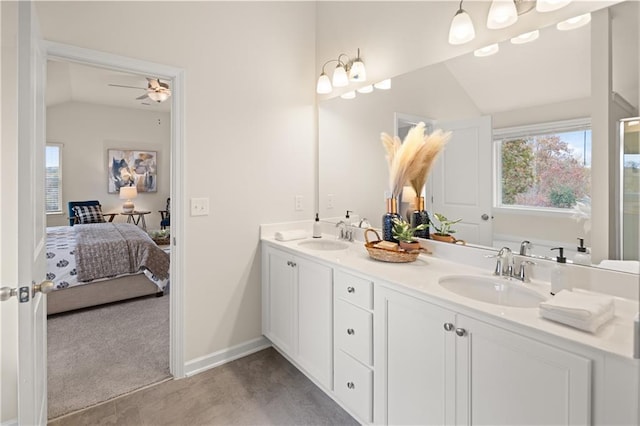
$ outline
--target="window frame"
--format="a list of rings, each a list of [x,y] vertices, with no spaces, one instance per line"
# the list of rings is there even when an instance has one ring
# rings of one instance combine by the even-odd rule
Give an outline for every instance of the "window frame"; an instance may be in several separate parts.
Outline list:
[[[548,207],[542,207],[515,205],[513,206],[502,204],[501,196],[502,192],[502,169],[501,144],[504,140],[525,137],[537,136],[546,134],[588,130],[592,131],[592,121],[590,117],[555,121],[528,125],[508,127],[493,130],[493,154],[495,167],[493,169],[493,208],[495,212],[506,214],[533,214],[554,217],[567,217],[575,215],[575,209],[568,209]]]
[[[58,193],[58,202],[59,210],[55,211],[46,211],[46,199],[45,202],[45,211],[46,215],[59,215],[64,214],[63,199],[62,193],[63,191],[63,152],[64,144],[55,142],[46,142],[45,150],[50,147],[56,147],[58,150],[58,164],[59,170]],[[46,155],[46,151],[45,154],[45,183],[44,181],[45,189],[45,197],[47,190]]]

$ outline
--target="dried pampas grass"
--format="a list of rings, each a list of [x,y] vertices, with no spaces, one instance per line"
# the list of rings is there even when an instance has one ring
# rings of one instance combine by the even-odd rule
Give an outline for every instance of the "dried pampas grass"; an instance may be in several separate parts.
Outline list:
[[[421,122],[410,130],[402,143],[397,136],[393,138],[385,133],[381,133],[381,139],[386,151],[386,156],[389,168],[389,187],[392,198],[398,198],[401,193],[406,182],[410,182],[417,194],[421,192],[433,163],[450,137],[450,132],[443,133],[440,129],[425,137],[425,124]]]

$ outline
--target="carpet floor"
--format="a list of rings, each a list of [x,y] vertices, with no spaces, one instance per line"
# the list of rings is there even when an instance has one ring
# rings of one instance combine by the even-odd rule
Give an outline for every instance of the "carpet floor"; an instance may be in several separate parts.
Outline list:
[[[108,400],[146,386],[169,378],[169,296],[139,299],[71,313],[52,316],[47,322],[48,348],[48,415],[50,419]]]

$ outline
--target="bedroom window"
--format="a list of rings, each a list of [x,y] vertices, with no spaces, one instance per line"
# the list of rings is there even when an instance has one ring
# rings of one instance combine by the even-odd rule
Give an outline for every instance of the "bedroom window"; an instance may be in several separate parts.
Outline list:
[[[45,172],[45,202],[47,214],[62,214],[62,144],[48,144],[46,145],[45,160],[46,167]]]
[[[497,170],[496,175],[496,207],[517,210],[542,210],[560,212],[572,212],[577,202],[588,202],[591,186],[591,127],[589,118],[496,130],[494,134]]]

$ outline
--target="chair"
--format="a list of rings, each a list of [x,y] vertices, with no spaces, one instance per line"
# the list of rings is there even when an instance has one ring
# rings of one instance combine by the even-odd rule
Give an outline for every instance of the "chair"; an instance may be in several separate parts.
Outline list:
[[[160,210],[159,212],[161,216],[161,220],[160,225],[161,229],[163,230],[170,226],[170,198],[167,198],[166,206],[166,210]]]
[[[79,206],[96,206],[100,205],[100,202],[96,200],[92,200],[88,201],[68,201],[68,212],[69,226],[73,226],[79,222],[74,210],[74,207]],[[103,213],[103,217],[108,218],[108,222],[112,222],[117,213]]]

